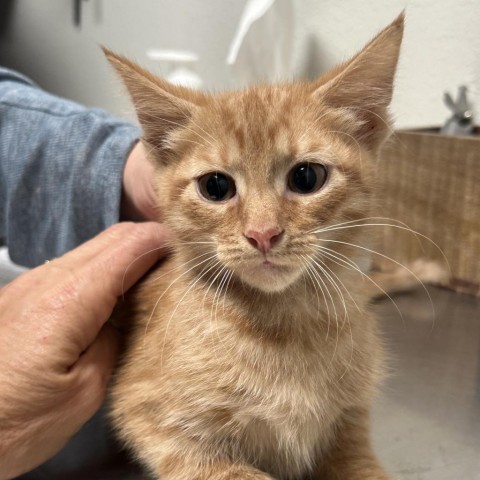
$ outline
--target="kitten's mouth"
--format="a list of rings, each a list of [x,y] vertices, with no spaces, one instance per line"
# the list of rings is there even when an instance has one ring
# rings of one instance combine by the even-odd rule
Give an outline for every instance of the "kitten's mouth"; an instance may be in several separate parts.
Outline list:
[[[283,290],[293,283],[301,276],[302,270],[294,260],[286,255],[277,255],[268,253],[267,255],[255,255],[251,254],[233,258],[229,258],[230,262],[223,262],[228,266],[247,284],[265,292],[279,292]]]
[[[290,268],[290,267],[276,263],[275,263],[270,260],[267,259],[263,260],[259,266],[263,269],[264,269],[268,271],[284,271]]]
[[[296,268],[294,264],[283,262],[281,263],[274,258],[263,257],[263,258],[252,259],[238,272],[245,281],[252,286],[267,292],[280,292],[297,279],[300,274],[300,269]]]
[[[248,265],[246,269],[251,275],[265,275],[272,276],[286,274],[290,273],[292,270],[292,266],[288,264],[279,262],[273,259],[264,257],[263,259],[248,262]]]

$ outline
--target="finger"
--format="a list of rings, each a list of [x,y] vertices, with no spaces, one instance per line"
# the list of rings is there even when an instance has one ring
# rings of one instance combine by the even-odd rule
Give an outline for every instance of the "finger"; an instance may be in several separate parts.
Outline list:
[[[110,259],[106,259],[104,264],[108,264],[111,259],[113,263],[113,273],[117,274],[115,279],[112,277],[111,289],[118,297],[133,286],[146,272],[150,268],[157,262],[167,254],[168,250],[166,244],[169,240],[170,236],[166,227],[155,222],[144,223],[136,224],[136,231],[132,233],[131,243],[126,246],[124,251],[120,252],[117,257],[113,251]],[[117,281],[121,278],[122,280],[121,284]]]
[[[74,388],[78,393],[75,398],[77,405],[76,411],[78,412],[80,425],[90,419],[100,407],[104,399],[111,374],[115,365],[119,348],[120,338],[118,333],[111,325],[105,325],[99,333],[95,340],[72,367],[69,374],[74,377]]]
[[[129,224],[129,228],[122,232],[122,236],[114,243],[110,243],[109,247],[95,258],[85,264],[81,271],[82,277],[88,279],[82,292],[82,299],[84,304],[98,304],[101,297],[110,297],[114,300],[109,306],[113,308],[116,299],[127,291],[134,284],[161,258],[166,254],[167,250],[165,246],[168,234],[164,226],[156,223],[145,223],[141,224]]]
[[[162,247],[168,236],[168,232],[166,227],[156,222],[132,223],[134,222],[121,222],[110,227],[98,235],[77,248],[71,251],[55,261],[62,260],[70,265],[75,266],[82,265],[89,261],[94,259],[103,252],[110,250],[115,247],[122,249],[125,244],[133,243],[133,247],[135,250],[135,242],[140,249],[143,245],[151,249]],[[164,256],[161,249],[156,251],[156,260]]]
[[[168,232],[164,226],[156,222],[135,223],[129,222],[121,222],[110,227],[82,245],[58,258],[52,260],[29,271],[18,277],[7,286],[13,285],[19,289],[30,290],[34,293],[39,293],[52,285],[61,286],[62,281],[68,279],[68,273],[78,274],[79,269],[102,257],[104,252],[112,251],[112,249],[122,250],[124,244],[130,242],[134,236],[144,237],[143,241],[151,252],[147,258],[151,258],[153,263],[165,255],[164,243],[168,237]]]
[[[55,323],[52,327],[58,337],[69,338],[71,347],[68,355],[69,361],[74,362],[80,352],[84,351],[93,342],[101,328],[108,319],[116,303],[118,297],[126,291],[166,253],[165,242],[168,234],[164,226],[152,222],[140,224],[118,224],[73,252],[57,260],[51,268],[59,270],[61,279],[48,294],[48,310],[57,312]]]

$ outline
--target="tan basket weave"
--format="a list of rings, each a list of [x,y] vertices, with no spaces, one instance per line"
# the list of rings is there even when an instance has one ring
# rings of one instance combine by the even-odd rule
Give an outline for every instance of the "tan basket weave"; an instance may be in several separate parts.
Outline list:
[[[430,131],[399,131],[382,152],[378,165],[379,181],[384,190],[381,199],[382,215],[394,218],[406,223],[409,227],[432,239],[443,251],[449,262],[453,276],[452,285],[455,289],[478,294],[480,282],[480,137],[449,137]],[[433,245],[411,234],[396,228],[385,228],[382,237],[382,252],[401,262],[409,262],[421,257],[442,260],[442,256]]]

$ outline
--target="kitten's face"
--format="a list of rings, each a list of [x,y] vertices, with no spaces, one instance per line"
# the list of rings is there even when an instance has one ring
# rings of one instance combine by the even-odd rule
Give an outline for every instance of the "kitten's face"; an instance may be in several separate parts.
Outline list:
[[[299,82],[289,85],[263,86],[215,96],[172,85],[142,69],[125,58],[106,51],[107,56],[127,85],[144,131],[144,142],[158,166],[158,190],[160,207],[165,220],[178,237],[177,248],[188,262],[185,266],[198,273],[223,278],[234,275],[251,286],[266,292],[282,291],[306,275],[313,276],[319,267],[320,254],[340,254],[346,242],[355,243],[358,229],[345,230],[318,231],[341,222],[359,219],[368,215],[372,179],[370,160],[389,133],[387,108],[391,99],[394,77],[403,31],[403,16],[400,16],[352,59],[313,82]]]
[[[159,171],[159,191],[166,213],[166,221],[176,233],[180,242],[202,242],[179,245],[187,257],[207,260],[209,251],[219,263],[211,272],[225,268],[222,275],[231,271],[244,282],[266,292],[281,291],[307,274],[308,265],[315,270],[315,261],[318,257],[319,235],[316,230],[333,224],[366,216],[368,210],[371,177],[366,164],[368,153],[350,138],[336,112],[328,108],[318,109],[311,91],[298,86],[257,87],[243,92],[224,95],[213,99],[195,114],[186,128],[178,132],[170,139],[172,148],[181,152],[178,159]],[[202,263],[200,271],[204,271],[214,263]]]

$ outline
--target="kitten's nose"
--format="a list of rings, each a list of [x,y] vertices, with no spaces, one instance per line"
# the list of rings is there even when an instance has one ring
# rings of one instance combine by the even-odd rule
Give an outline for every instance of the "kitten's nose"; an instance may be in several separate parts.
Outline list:
[[[277,227],[271,228],[261,232],[253,230],[247,231],[244,235],[247,239],[250,244],[264,254],[265,254],[276,244],[277,244],[283,235],[284,231]]]

